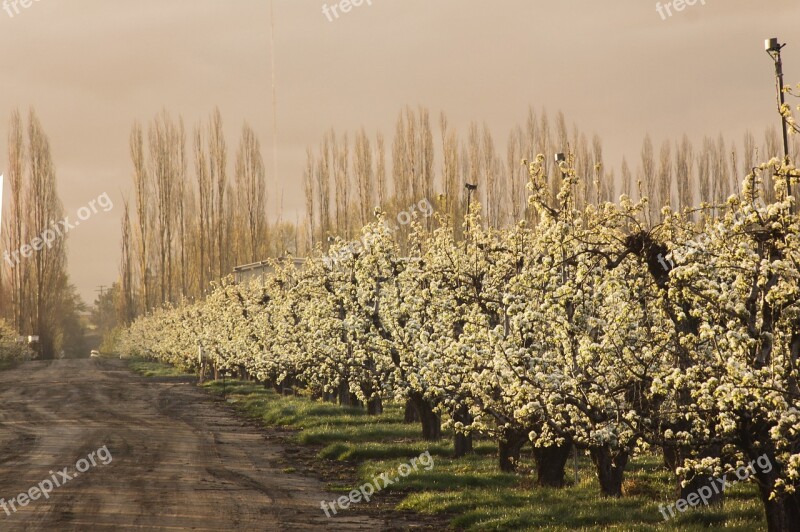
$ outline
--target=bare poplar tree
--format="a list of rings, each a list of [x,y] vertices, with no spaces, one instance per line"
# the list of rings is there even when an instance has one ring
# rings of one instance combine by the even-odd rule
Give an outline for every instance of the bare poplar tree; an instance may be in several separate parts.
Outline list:
[[[630,168],[627,161],[624,156],[621,167],[621,177],[622,181],[621,184],[621,193],[633,199],[633,180]]]
[[[392,189],[395,196],[401,204],[406,204],[411,186],[411,170],[408,165],[410,159],[408,142],[406,130],[406,125],[403,112],[401,112],[396,122],[395,131],[392,148],[392,176],[393,184]]]
[[[756,145],[754,136],[750,130],[745,132],[743,144],[743,161],[745,173],[749,173],[755,165],[756,155]]]
[[[418,192],[419,196],[414,197],[414,201],[419,201],[424,198],[429,200],[433,200],[434,186],[434,163],[435,153],[433,141],[433,134],[430,119],[429,111],[423,107],[419,107],[419,142],[420,146],[419,155],[420,159],[419,164],[419,170],[421,181],[421,185]],[[425,220],[426,225],[433,221],[432,217]]]
[[[123,209],[121,235],[120,285],[119,298],[117,302],[117,313],[122,324],[128,324],[135,318],[135,312],[133,266],[133,257],[132,236],[130,220],[130,209],[128,200],[123,200]]]
[[[660,152],[658,179],[658,206],[659,210],[664,206],[672,205],[671,196],[671,190],[673,174],[671,141],[665,140],[662,144]]]
[[[387,186],[386,163],[386,159],[385,140],[382,133],[378,132],[376,139],[376,153],[377,157],[376,170],[377,198],[378,205],[384,205],[387,199],[388,193]]]
[[[156,201],[155,206],[158,261],[156,265],[159,277],[160,302],[173,301],[173,275],[172,252],[173,223],[175,216],[175,201],[176,183],[178,175],[175,143],[180,141],[180,134],[165,109],[153,121],[148,130],[148,141],[150,156],[150,165]]]
[[[406,107],[404,113],[406,122],[405,127],[406,135],[405,170],[407,173],[406,179],[410,184],[410,197],[407,193],[398,209],[403,209],[411,202],[417,200],[422,193],[421,178],[422,170],[420,166],[421,152],[421,144],[418,137],[419,125],[417,118],[414,112],[410,107]]]
[[[349,136],[345,133],[342,138],[341,144],[334,143],[334,167],[335,169],[334,178],[336,194],[336,210],[337,230],[338,234],[342,235],[349,240],[350,236],[350,227],[348,213],[350,203],[349,198],[350,187],[349,170]]]
[[[711,160],[713,152],[713,143],[706,137],[703,142],[702,150],[696,160],[696,168],[697,170],[696,179],[698,187],[699,199],[702,202],[706,202],[713,203],[713,198],[711,195]]]
[[[567,149],[569,142],[568,130],[565,117],[562,111],[559,111],[557,115],[556,122],[556,129],[557,141],[559,149],[564,151],[564,152],[568,151]]]
[[[309,255],[314,247],[314,222],[315,218],[314,201],[314,183],[315,161],[312,148],[307,148],[306,155],[306,166],[304,172],[304,187],[307,227],[307,242],[306,251]]]
[[[718,204],[723,203],[732,189],[730,182],[731,178],[728,165],[728,151],[726,147],[726,143],[721,133],[718,137],[714,152],[713,168],[714,184],[714,202]]]
[[[373,190],[373,173],[372,152],[369,139],[363,127],[362,127],[355,137],[354,170],[358,190],[359,202],[359,211],[360,225],[366,225],[371,217],[371,212],[374,195]]]
[[[133,178],[134,182],[138,231],[137,236],[138,266],[141,282],[141,300],[139,310],[143,312],[150,308],[151,301],[150,290],[148,243],[150,236],[149,230],[150,200],[150,192],[151,188],[147,171],[142,128],[137,121],[133,126],[130,137],[130,149],[134,170]]]
[[[540,120],[540,141],[539,145],[541,148],[539,152],[545,155],[545,163],[547,168],[551,197],[556,198],[560,189],[562,177],[560,170],[557,165],[551,163],[554,154],[558,152],[562,152],[566,153],[568,147],[565,145],[556,145],[553,141],[547,112],[543,111]]]
[[[780,135],[775,125],[771,125],[765,132],[765,149],[764,158],[769,159],[775,157],[782,157]]]
[[[641,169],[642,173],[641,178],[644,185],[644,190],[649,202],[649,219],[653,220],[653,213],[659,209],[658,204],[656,176],[655,162],[652,141],[648,133],[646,134],[641,153]]]
[[[236,187],[238,202],[238,212],[242,213],[245,218],[246,227],[244,227],[247,260],[252,263],[262,260],[262,255],[265,251],[264,243],[266,239],[265,228],[267,214],[266,209],[266,191],[265,168],[260,149],[260,144],[254,132],[250,126],[245,124],[242,129],[242,134],[236,161]]]
[[[606,172],[604,177],[602,190],[602,194],[605,199],[604,201],[614,201],[617,199],[616,194],[616,172],[613,168]]]
[[[603,157],[602,143],[600,137],[595,134],[592,138],[592,158],[594,170],[594,179],[595,203],[599,204],[604,201],[609,201],[613,199],[614,181],[613,175],[611,176],[604,175],[605,167]]]
[[[693,206],[693,198],[691,186],[691,173],[694,155],[692,146],[687,135],[684,134],[679,144],[677,144],[675,156],[675,172],[678,194],[678,204],[681,209],[689,208]]]
[[[187,226],[186,215],[188,203],[190,199],[190,187],[188,181],[187,171],[186,138],[185,130],[182,118],[179,118],[177,128],[174,132],[171,146],[173,153],[176,185],[178,226],[179,236],[179,248],[181,285],[180,298],[188,297],[188,268],[187,245]]]
[[[41,356],[45,359],[52,359],[56,351],[59,334],[63,332],[58,329],[59,307],[50,303],[63,299],[65,290],[69,290],[66,271],[66,250],[65,237],[55,239],[52,244],[41,248],[29,259],[32,263],[32,326],[40,339]],[[55,170],[51,156],[49,142],[33,110],[29,112],[28,135],[28,153],[29,183],[27,204],[30,228],[30,234],[41,235],[47,229],[51,229],[54,221],[63,219],[63,208],[57,193]]]
[[[481,154],[483,158],[482,167],[484,176],[483,181],[486,187],[485,200],[487,211],[487,220],[490,225],[496,227],[500,225],[500,204],[499,200],[503,197],[502,183],[496,170],[495,159],[496,161],[495,145],[488,125],[484,121],[482,135],[482,145]]]
[[[535,111],[532,106],[529,106],[525,128],[525,144],[523,148],[523,157],[528,160],[534,160],[535,156],[541,153],[545,153],[545,148],[542,143],[539,123]]]
[[[520,221],[525,210],[524,206],[526,202],[524,196],[526,180],[522,178],[521,171],[524,170],[521,165],[524,141],[522,128],[519,125],[510,132],[507,144],[507,162],[510,182],[509,186],[511,213],[511,221]]]
[[[593,194],[593,170],[591,162],[591,155],[585,135],[579,133],[576,128],[574,132],[572,143],[568,144],[571,149],[567,152],[574,155],[574,166],[577,173],[582,179],[583,189],[578,191],[576,205],[580,208],[590,201]]]
[[[319,195],[320,223],[321,236],[327,248],[327,237],[330,236],[331,228],[331,223],[330,208],[331,202],[330,189],[331,167],[331,136],[334,136],[332,131],[323,137],[323,142],[321,150],[321,155],[318,161],[317,178],[318,182],[317,191]]]
[[[485,198],[486,188],[483,178],[482,164],[483,160],[482,153],[482,145],[479,127],[476,122],[471,122],[469,127],[467,152],[468,154],[468,163],[466,167],[468,172],[468,178],[470,183],[478,185],[477,193],[473,195],[472,199],[483,203]]]
[[[194,150],[195,172],[197,183],[197,187],[199,215],[197,233],[197,242],[199,258],[198,281],[198,289],[199,295],[204,294],[208,283],[212,279],[213,247],[214,240],[212,235],[214,204],[214,191],[211,177],[208,157],[206,153],[205,143],[201,128],[196,127],[194,133]]]
[[[25,206],[22,192],[25,185],[25,145],[23,127],[19,111],[15,109],[12,113],[9,126],[8,141],[8,166],[5,174],[10,192],[11,201],[9,216],[5,219],[9,220],[10,230],[6,232],[7,238],[7,249],[19,250],[23,242],[24,218]],[[11,304],[13,312],[13,322],[16,330],[22,330],[24,285],[23,268],[13,267],[11,271]]]
[[[209,125],[209,159],[210,179],[215,195],[212,216],[212,233],[215,243],[216,264],[213,273],[213,277],[218,278],[227,274],[230,268],[230,260],[226,245],[226,237],[228,218],[226,210],[227,170],[227,149],[223,131],[223,125],[220,111],[217,107],[212,114],[211,121]]]
[[[440,117],[440,123],[442,138],[443,151],[442,174],[443,186],[447,212],[453,220],[457,220],[461,219],[460,203],[458,200],[460,196],[461,186],[459,182],[459,146],[457,134],[456,130],[449,130],[446,116],[442,113]]]

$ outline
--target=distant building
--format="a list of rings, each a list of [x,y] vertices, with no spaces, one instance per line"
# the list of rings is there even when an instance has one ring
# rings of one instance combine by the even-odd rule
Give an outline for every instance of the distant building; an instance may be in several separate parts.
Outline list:
[[[242,284],[247,283],[254,279],[262,277],[274,271],[270,260],[235,267],[233,271],[234,280],[236,284]],[[283,258],[276,260],[279,262],[292,261],[297,269],[303,269],[307,260],[306,258]],[[335,269],[340,262],[339,260],[329,257],[324,257],[323,262],[329,269]],[[401,257],[396,260],[401,263],[418,262],[422,259],[418,257]]]
[[[270,260],[235,267],[233,271],[234,279],[237,284],[243,284],[251,281],[257,278],[261,278],[267,274],[274,271]],[[297,269],[301,269],[305,264],[306,258],[294,258],[292,259],[285,258],[276,260],[279,262],[284,262],[291,259]]]

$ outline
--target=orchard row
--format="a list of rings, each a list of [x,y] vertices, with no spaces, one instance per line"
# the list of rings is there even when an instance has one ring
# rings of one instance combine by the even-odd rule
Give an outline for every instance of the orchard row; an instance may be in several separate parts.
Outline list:
[[[786,530],[800,522],[800,309],[800,224],[787,191],[787,178],[798,171],[774,159],[745,178],[742,191],[723,204],[677,213],[666,207],[658,224],[646,223],[647,202],[620,201],[576,209],[575,195],[583,184],[564,162],[561,191],[550,196],[541,156],[529,165],[529,220],[506,229],[486,228],[476,202],[464,223],[464,238],[456,240],[451,219],[439,217],[437,229],[428,232],[416,221],[404,249],[381,215],[363,230],[371,245],[340,254],[341,240],[328,251],[340,260],[324,262],[319,253],[297,269],[292,262],[275,261],[272,272],[249,285],[222,282],[204,301],[161,309],[137,320],[119,337],[122,354],[148,356],[186,367],[198,367],[198,343],[220,370],[240,370],[269,385],[302,389],[317,399],[363,404],[375,414],[385,400],[405,401],[414,407],[426,439],[439,439],[443,425],[454,428],[457,456],[471,451],[473,433],[497,439],[500,468],[513,471],[523,445],[532,444],[540,485],[562,486],[567,458],[574,447],[592,456],[603,494],[620,497],[625,467],[636,454],[658,449],[687,492],[765,455],[775,467],[752,476],[759,488],[771,530]],[[762,179],[774,188],[776,202],[764,203]]]

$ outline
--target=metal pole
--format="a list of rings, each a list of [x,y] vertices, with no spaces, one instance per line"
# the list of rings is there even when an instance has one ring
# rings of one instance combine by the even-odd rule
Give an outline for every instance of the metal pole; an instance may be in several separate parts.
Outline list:
[[[779,109],[782,109],[785,104],[784,79],[782,64],[781,52],[779,47],[776,53],[775,67],[776,71],[776,78],[778,86],[778,94],[780,106]],[[784,154],[785,159],[788,161],[789,155],[788,130],[788,125],[786,117],[781,113],[782,123],[782,130]],[[781,45],[782,49],[785,45]]]
[[[789,159],[788,124],[786,117],[783,115],[782,110],[785,103],[784,84],[782,64],[781,51],[786,44],[780,44],[778,38],[766,39],[765,45],[766,51],[773,59],[775,66],[776,85],[778,93],[779,111],[781,112],[782,130],[782,135],[784,154],[784,162],[788,165]],[[787,175],[787,195],[791,195],[791,186],[790,179]]]
[[[468,183],[466,183],[465,187],[467,190],[467,204],[466,215],[467,223],[465,239],[465,253],[468,246],[468,242],[470,227],[470,219],[471,195],[472,191],[477,189],[477,185]]]
[[[471,194],[472,191],[471,188],[468,188],[467,201],[466,215],[467,219],[467,228],[466,226],[467,234],[465,240],[465,252],[467,248],[467,243],[468,239],[470,226],[469,227],[470,222],[470,218]]]

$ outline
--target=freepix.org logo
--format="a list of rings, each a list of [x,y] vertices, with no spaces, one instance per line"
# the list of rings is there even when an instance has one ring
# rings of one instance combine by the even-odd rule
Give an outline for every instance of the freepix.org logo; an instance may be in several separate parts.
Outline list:
[[[39,252],[44,248],[51,248],[58,239],[65,237],[67,233],[79,226],[83,222],[87,221],[94,215],[101,211],[107,213],[115,206],[106,192],[96,198],[91,200],[88,204],[79,208],[76,214],[77,220],[71,222],[71,217],[67,216],[62,220],[57,221],[53,220],[36,236],[28,243],[23,243],[19,249],[3,251],[1,260],[6,262],[12,268],[17,266],[26,258],[30,258],[35,252]],[[3,175],[0,175],[0,237],[2,237]]]
[[[27,9],[31,7],[34,0],[3,0],[2,7],[6,12],[10,18],[21,13],[19,6],[22,6],[22,8]],[[12,7],[14,12],[12,14]],[[37,2],[41,0],[35,0]]]

